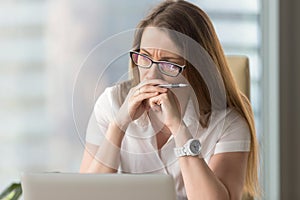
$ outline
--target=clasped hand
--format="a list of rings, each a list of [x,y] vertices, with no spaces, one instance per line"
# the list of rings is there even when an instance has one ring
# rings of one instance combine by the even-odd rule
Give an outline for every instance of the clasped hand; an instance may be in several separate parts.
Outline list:
[[[120,128],[124,131],[126,130],[129,123],[137,119],[146,111],[151,112],[166,126],[171,129],[173,125],[177,127],[180,124],[181,120],[180,105],[176,96],[171,90],[166,88],[162,88],[157,85],[162,84],[168,84],[167,82],[159,79],[153,79],[151,80],[147,80],[130,89],[130,90],[116,117],[116,122]]]

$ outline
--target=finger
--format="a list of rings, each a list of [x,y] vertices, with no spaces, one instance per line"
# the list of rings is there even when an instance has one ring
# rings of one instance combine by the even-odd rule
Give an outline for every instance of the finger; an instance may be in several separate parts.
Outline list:
[[[140,87],[147,85],[153,85],[153,86],[161,84],[169,84],[168,82],[161,79],[151,79],[149,80],[145,80],[140,83],[139,86],[142,86]]]
[[[148,106],[143,103],[144,100],[158,95],[160,93],[145,93],[135,96],[131,96],[128,101],[128,106],[129,112],[131,117],[133,117],[137,111],[141,109],[146,110]]]
[[[135,102],[134,104],[139,105],[145,100],[156,96],[160,94],[158,92],[155,92],[151,93],[142,93],[138,95],[137,95],[131,100]]]
[[[161,99],[161,95],[157,95],[159,96],[155,96],[149,99],[149,104],[151,108],[156,109],[158,105],[160,107],[162,103]]]
[[[141,85],[137,86],[136,87],[131,89],[130,93],[134,95],[132,96],[137,96],[143,93],[152,93],[156,92],[160,93],[164,93],[168,92],[168,89],[166,88],[159,87],[156,85],[144,85],[140,86]]]
[[[177,108],[175,97],[173,96],[170,97],[168,93],[163,93],[161,94],[160,94],[149,99],[149,103],[152,109],[153,106],[153,108],[158,105],[163,109],[163,108],[168,109],[166,108],[171,108],[171,110],[173,106],[176,106]]]
[[[161,93],[165,93],[169,90],[166,88],[162,88],[157,86],[149,85],[145,85],[145,86],[138,88],[140,94],[141,93],[151,93],[156,92]]]

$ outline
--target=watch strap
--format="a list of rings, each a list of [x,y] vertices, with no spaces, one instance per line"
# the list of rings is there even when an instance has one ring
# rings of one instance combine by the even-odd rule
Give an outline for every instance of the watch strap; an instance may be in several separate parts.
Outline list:
[[[187,154],[185,146],[177,148],[174,148],[174,150],[175,156],[178,157],[186,156]]]

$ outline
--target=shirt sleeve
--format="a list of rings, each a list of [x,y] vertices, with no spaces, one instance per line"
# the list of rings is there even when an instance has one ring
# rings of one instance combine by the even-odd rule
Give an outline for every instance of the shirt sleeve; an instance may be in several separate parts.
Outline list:
[[[95,145],[100,145],[102,141],[103,140],[109,124],[113,119],[114,115],[114,112],[116,112],[116,108],[114,94],[116,92],[115,89],[110,87],[110,88],[105,89],[105,90],[96,101],[93,112],[90,117],[87,129],[86,136],[86,142]]]
[[[131,79],[130,80],[115,85],[111,87],[106,88],[97,100],[95,104],[93,112],[90,118],[87,130],[86,137],[86,142],[95,145],[100,145],[105,137],[108,127],[109,123],[112,122],[115,118],[130,89],[132,85]]]
[[[226,118],[226,122],[224,127],[224,131],[217,143],[216,146],[214,153],[215,154],[229,152],[246,152],[250,151],[251,134],[250,131],[248,124],[244,118],[236,111],[235,110],[231,110],[227,116]]]

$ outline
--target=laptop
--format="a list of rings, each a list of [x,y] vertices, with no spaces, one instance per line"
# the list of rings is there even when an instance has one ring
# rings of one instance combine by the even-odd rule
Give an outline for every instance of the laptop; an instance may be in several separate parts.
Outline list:
[[[22,173],[21,180],[24,200],[142,200],[176,200],[175,186],[171,176],[163,174],[88,174],[66,173]]]

